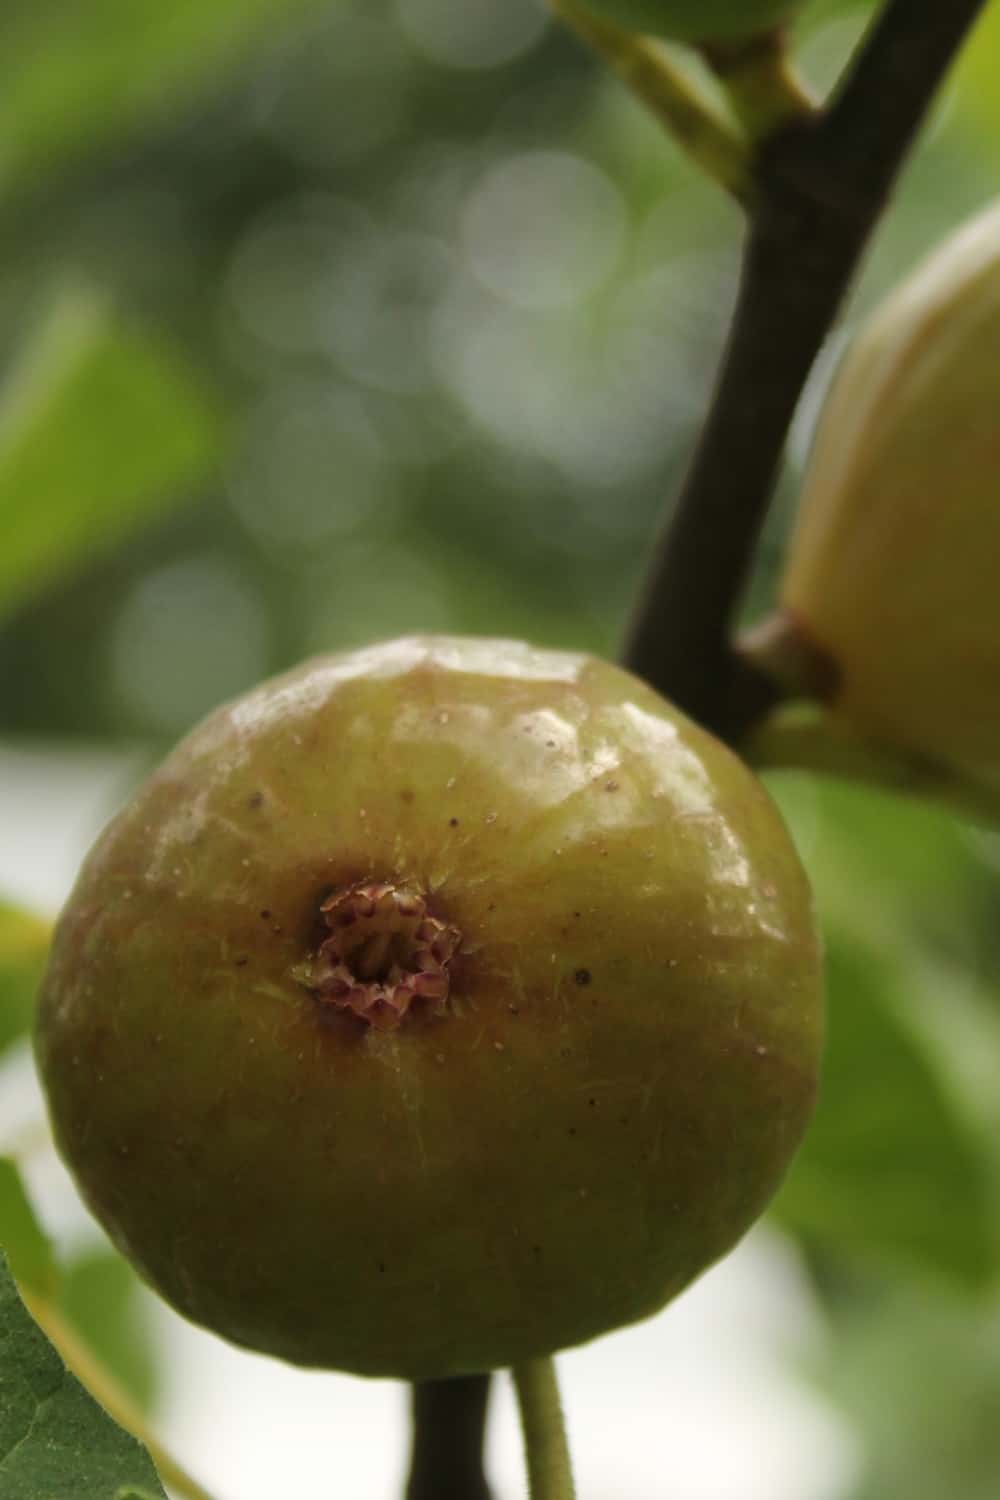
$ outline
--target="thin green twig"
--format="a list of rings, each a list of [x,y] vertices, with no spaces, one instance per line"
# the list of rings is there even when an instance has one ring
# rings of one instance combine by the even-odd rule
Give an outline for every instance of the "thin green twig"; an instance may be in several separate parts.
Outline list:
[[[530,1500],[574,1500],[575,1490],[554,1360],[551,1356],[522,1362],[512,1370],[519,1408],[524,1439]]]
[[[705,45],[699,50],[725,90],[728,100],[753,147],[758,147],[779,131],[817,114],[818,103],[795,68],[788,46],[787,35],[783,29],[775,29],[738,43]]]
[[[650,37],[637,35],[598,18],[576,0],[549,0],[552,9],[606,64],[667,129],[673,138],[702,169],[745,205],[752,197],[752,155],[749,141],[736,121],[727,114],[708,93],[674,61],[667,46]]]
[[[756,770],[803,771],[878,787],[906,796],[941,800],[968,818],[995,827],[1000,820],[1000,787],[942,762],[936,762],[860,734],[847,720],[817,704],[791,703],[777,708],[756,726],[741,748],[746,759]]]

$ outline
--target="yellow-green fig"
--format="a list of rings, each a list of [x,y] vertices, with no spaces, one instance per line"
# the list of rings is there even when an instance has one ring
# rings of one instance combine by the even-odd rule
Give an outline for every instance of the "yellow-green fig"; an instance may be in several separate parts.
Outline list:
[[[776,28],[787,22],[801,6],[802,0],[586,0],[586,8],[626,29],[688,43],[705,43],[737,40]]]
[[[938,249],[873,315],[847,353],[821,415],[781,593],[787,628],[828,659],[832,705],[841,719],[866,736],[961,779],[1000,790],[1000,596],[996,579],[1000,550],[1000,208],[998,204],[969,223]]]
[[[821,1032],[820,963],[808,884],[781,820],[760,784],[734,755],[626,672],[591,658],[507,641],[429,636],[316,659],[215,713],[181,744],[107,829],[88,858],[59,923],[37,1015],[36,1047],[57,1140],[90,1206],[123,1252],[178,1310],[232,1341],[302,1364],[411,1379],[505,1367],[653,1313],[738,1240],[775,1191],[813,1110]]]

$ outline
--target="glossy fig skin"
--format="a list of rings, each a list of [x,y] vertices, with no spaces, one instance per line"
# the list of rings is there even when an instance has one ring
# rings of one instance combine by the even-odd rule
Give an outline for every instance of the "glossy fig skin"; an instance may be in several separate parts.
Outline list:
[[[737,40],[779,27],[788,21],[801,6],[801,0],[586,0],[587,8],[606,19],[633,31],[688,43],[705,43]]]
[[[486,1370],[582,1341],[654,1312],[736,1242],[773,1194],[812,1114],[821,1034],[820,963],[807,882],[779,816],[755,778],[733,755],[626,672],[588,657],[495,640],[423,637],[314,660],[215,713],[186,739],[110,825],[88,858],[59,924],[37,1014],[36,1049],[57,1139],[93,1211],[144,1275],[182,1313],[231,1340],[296,1363],[417,1379]],[[302,981],[329,893],[372,878],[405,881],[460,936],[445,1015],[415,1008],[391,1031],[325,1005]]]
[[[780,595],[788,624],[830,660],[837,683],[831,704],[844,721],[868,737],[978,786],[1000,791],[1000,615],[995,574],[1000,547],[1000,480],[997,412],[1000,402],[1000,205],[996,202],[950,235],[868,318],[848,351],[822,410]]]

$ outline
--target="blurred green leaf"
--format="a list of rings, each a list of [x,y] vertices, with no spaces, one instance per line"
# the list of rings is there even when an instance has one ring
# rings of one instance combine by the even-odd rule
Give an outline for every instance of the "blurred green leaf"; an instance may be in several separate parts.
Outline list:
[[[212,464],[220,437],[217,415],[207,392],[181,358],[140,333],[115,322],[105,306],[88,293],[72,289],[61,296],[0,395],[0,617],[54,577],[112,544],[171,503],[184,497]]]
[[[21,1284],[40,1296],[50,1294],[58,1279],[51,1245],[34,1213],[16,1165],[10,1160],[0,1157],[0,1245],[7,1255],[14,1274]]]
[[[787,818],[806,862],[823,919],[859,934],[878,948],[888,945],[903,954],[946,933],[967,939],[971,934],[970,901],[982,876],[967,836],[967,824],[947,808],[849,782],[821,779],[803,773],[768,775],[768,785]]]
[[[994,1500],[1000,1468],[1000,1312],[994,1302],[986,1306],[936,1295],[927,1285],[902,1284],[887,1288],[877,1306],[833,1307],[829,1346],[818,1375],[819,1384],[851,1421],[865,1451],[861,1481],[850,1490],[850,1500],[884,1500],[903,1495],[909,1500]]]
[[[0,1252],[0,1492],[5,1500],[115,1500],[131,1490],[142,1496],[166,1498],[150,1459],[140,1444],[117,1426],[68,1370],[22,1304],[5,1258]]]
[[[146,1315],[146,1292],[125,1260],[109,1248],[87,1252],[62,1267],[57,1300],[68,1321],[72,1323],[86,1344],[127,1390],[130,1396],[146,1410],[150,1407],[158,1391],[157,1370]]]
[[[0,1054],[14,1041],[23,1036],[30,1026],[34,995],[41,976],[50,937],[49,924],[37,917],[0,901]]]
[[[0,138],[5,144],[0,162],[0,189],[18,184],[30,174],[49,168],[119,130],[144,120],[181,84],[198,84],[250,51],[266,24],[316,5],[316,0],[174,0],[167,6],[151,0],[59,0],[46,4],[4,1],[4,87],[0,100]]]
[[[995,132],[1000,126],[1000,96],[996,84],[1000,59],[1000,17],[995,6],[987,6],[958,62],[954,72],[952,82],[961,112],[977,129]]]
[[[997,1248],[993,1219],[989,1147],[950,1096],[941,1068],[918,1032],[910,1027],[899,994],[900,972],[876,949],[835,937],[828,952],[829,1035],[818,1111],[804,1146],[777,1201],[776,1213],[788,1228],[809,1242],[879,1261],[947,1275],[973,1286],[981,1286],[994,1272]]]

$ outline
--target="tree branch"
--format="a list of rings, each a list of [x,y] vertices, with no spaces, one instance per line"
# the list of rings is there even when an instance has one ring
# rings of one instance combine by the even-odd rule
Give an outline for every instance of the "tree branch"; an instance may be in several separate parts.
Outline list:
[[[484,1474],[482,1455],[490,1382],[488,1374],[420,1383],[413,1385],[412,1406],[413,1434],[410,1471],[405,1500],[491,1500],[491,1493]]]
[[[623,655],[625,663],[703,724],[730,741],[737,741],[778,692],[735,653],[731,634],[790,426],[802,389],[922,120],[944,75],[987,0],[889,0],[827,109],[778,133],[762,148],[757,169],[757,208],[746,247],[736,311],[712,406],[675,510],[657,547]]]

